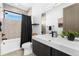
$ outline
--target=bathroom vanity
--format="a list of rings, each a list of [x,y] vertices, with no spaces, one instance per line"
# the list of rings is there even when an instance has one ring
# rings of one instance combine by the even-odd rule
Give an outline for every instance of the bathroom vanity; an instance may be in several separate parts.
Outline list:
[[[70,56],[68,55],[75,56],[79,56],[79,41],[75,39],[75,41],[70,41],[65,38],[57,37],[51,37],[51,35],[36,35],[38,36],[34,36],[32,42],[33,46],[32,44],[33,49],[33,53],[38,56]]]

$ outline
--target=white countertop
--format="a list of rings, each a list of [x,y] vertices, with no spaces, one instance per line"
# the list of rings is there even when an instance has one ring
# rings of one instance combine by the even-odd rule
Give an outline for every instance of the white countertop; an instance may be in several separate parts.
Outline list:
[[[79,56],[79,39],[78,37],[76,41],[76,39],[73,41],[69,41],[68,39],[59,37],[55,38],[57,37],[50,37],[52,36],[47,34],[45,35],[41,35],[33,36],[33,39],[42,43],[46,45],[54,48],[66,53],[70,55],[77,56]]]

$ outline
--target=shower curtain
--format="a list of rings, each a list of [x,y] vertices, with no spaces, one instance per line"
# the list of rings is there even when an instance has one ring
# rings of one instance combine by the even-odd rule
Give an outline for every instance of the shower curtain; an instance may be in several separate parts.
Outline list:
[[[31,42],[32,36],[32,27],[31,20],[31,16],[23,15],[22,14],[22,18],[21,31],[21,40],[20,47],[22,47],[22,44],[27,42]]]

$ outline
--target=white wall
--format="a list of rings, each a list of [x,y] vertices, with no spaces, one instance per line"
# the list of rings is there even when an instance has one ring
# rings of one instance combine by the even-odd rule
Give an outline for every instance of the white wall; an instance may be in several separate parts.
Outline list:
[[[46,27],[47,25],[46,30],[48,34],[49,30],[48,32],[48,26],[52,25],[50,26],[54,25],[55,27],[55,29],[58,33],[62,31],[64,29],[60,28],[62,29],[58,28],[58,18],[64,17],[63,16],[63,8],[68,6],[72,4],[69,3],[63,3],[57,7],[55,7],[48,12],[46,14]]]
[[[41,15],[39,14],[40,15],[32,16],[32,24],[36,23],[40,25],[37,25],[32,25],[32,32],[34,33],[41,34],[41,24],[40,24],[41,22]]]
[[[0,5],[0,21],[3,22],[3,6],[1,2]],[[2,30],[0,33],[0,56],[1,54],[1,48],[2,36]],[[2,28],[2,27],[1,26],[1,28]]]
[[[38,23],[39,25],[34,26],[36,25],[33,25],[32,30],[32,32],[39,34],[41,34],[41,12],[42,14],[41,7],[43,5],[39,4],[37,4],[33,6],[32,9],[32,25],[34,23]]]

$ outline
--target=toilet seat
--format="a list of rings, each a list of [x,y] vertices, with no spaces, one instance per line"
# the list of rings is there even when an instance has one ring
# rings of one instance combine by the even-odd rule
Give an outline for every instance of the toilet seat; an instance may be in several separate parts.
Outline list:
[[[22,43],[22,48],[26,48],[32,46],[32,43],[31,42],[27,42],[23,44]]]

